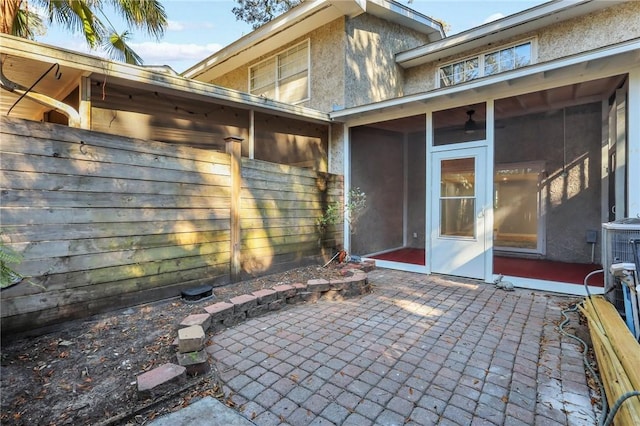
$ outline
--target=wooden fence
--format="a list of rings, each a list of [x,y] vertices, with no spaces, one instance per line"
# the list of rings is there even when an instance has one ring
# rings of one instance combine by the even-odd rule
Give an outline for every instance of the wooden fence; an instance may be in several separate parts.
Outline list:
[[[22,253],[25,259],[15,269],[43,288],[24,282],[1,291],[2,334],[44,327],[67,320],[147,302],[178,296],[183,289],[204,284],[219,285],[319,261],[342,239],[341,226],[334,227],[328,235],[321,237],[315,222],[330,202],[342,202],[342,177],[317,173],[312,170],[239,158],[232,138],[228,143],[228,154],[69,128],[64,126],[4,118],[0,121],[1,237],[6,245]]]

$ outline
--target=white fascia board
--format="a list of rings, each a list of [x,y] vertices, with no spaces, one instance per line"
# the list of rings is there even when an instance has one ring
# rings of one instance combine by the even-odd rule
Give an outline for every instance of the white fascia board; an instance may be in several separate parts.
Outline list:
[[[606,1],[588,0],[555,0],[526,10],[446,38],[396,55],[396,61],[402,68],[409,68],[438,60],[453,55],[491,44],[532,31],[578,16],[619,4],[625,0],[610,0]]]
[[[329,113],[330,118],[335,121],[346,121],[355,116],[377,112],[382,110],[402,108],[415,103],[425,103],[443,97],[452,97],[467,92],[472,93],[487,87],[506,82],[513,82],[518,79],[550,72],[574,65],[584,65],[597,60],[614,56],[635,53],[635,63],[640,63],[640,39],[636,38],[630,41],[544,63],[525,67],[492,76],[480,78],[469,82],[457,85],[379,102],[346,109]],[[594,70],[594,78],[599,78],[600,76]]]
[[[248,63],[253,59],[282,46],[342,16],[352,18],[365,12],[429,35],[430,40],[440,40],[445,35],[440,23],[395,1],[385,0],[307,0],[294,8],[239,39],[184,71],[182,75],[188,78],[210,81]]]
[[[195,97],[208,98],[244,109],[254,109],[295,116],[325,123],[329,122],[328,114],[312,109],[275,101],[246,93],[162,72],[138,66],[116,62],[85,54],[54,47],[4,34],[0,34],[0,53],[36,61],[50,63],[57,63],[62,67],[77,69],[88,75],[93,73],[123,80],[131,84],[143,84],[165,89],[165,93],[172,91],[181,92],[184,97]]]
[[[220,71],[210,72],[211,67],[217,67],[226,62],[232,61],[251,49],[265,44],[267,40],[272,39],[278,34],[292,39],[299,36],[292,31],[293,27],[304,22],[300,29],[306,33],[314,27],[308,22],[312,17],[321,18],[319,22],[329,22],[342,14],[339,9],[334,7],[329,0],[307,0],[292,9],[237,40],[191,67],[182,73],[183,77],[205,79],[210,80],[225,73],[228,69],[234,69],[234,63]],[[268,50],[260,47],[262,55]],[[241,60],[241,65],[248,61]],[[352,4],[353,0],[347,1]],[[322,12],[322,16],[317,15]],[[286,34],[283,33],[288,30]]]
[[[430,41],[441,40],[444,36],[444,31],[441,23],[396,1],[384,0],[368,0],[366,11],[373,15],[396,23],[403,26],[429,35]]]

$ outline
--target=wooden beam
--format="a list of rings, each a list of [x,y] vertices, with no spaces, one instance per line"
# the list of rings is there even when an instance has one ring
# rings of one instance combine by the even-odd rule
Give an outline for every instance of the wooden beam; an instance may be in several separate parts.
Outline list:
[[[230,270],[230,277],[232,282],[237,282],[241,280],[241,233],[240,218],[241,196],[242,177],[241,166],[241,148],[242,138],[232,136],[225,138],[226,148],[226,152],[230,155],[231,169],[231,201],[230,224],[231,233],[230,238],[231,261]]]

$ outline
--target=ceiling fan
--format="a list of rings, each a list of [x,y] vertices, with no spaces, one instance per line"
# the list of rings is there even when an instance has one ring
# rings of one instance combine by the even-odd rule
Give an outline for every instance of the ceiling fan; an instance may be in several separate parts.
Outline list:
[[[473,114],[475,114],[475,110],[473,109],[469,109],[471,110],[465,111],[469,118],[465,123],[464,126],[464,132],[468,134],[474,133],[477,129],[477,124],[473,119]]]

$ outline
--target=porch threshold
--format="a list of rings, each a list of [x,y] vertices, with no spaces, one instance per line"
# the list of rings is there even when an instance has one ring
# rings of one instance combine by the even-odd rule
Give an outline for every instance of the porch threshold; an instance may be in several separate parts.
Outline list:
[[[514,276],[504,275],[502,280],[512,282],[516,288],[529,289],[564,294],[580,296],[584,296],[604,293],[604,288],[602,287],[590,285],[588,287],[588,292],[584,285],[572,283],[568,283],[559,281],[551,281],[532,278],[527,278]],[[499,275],[494,275],[494,279],[498,279]]]

